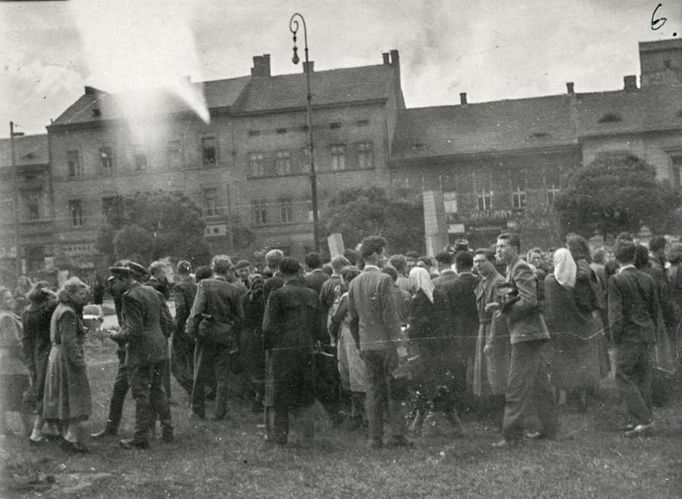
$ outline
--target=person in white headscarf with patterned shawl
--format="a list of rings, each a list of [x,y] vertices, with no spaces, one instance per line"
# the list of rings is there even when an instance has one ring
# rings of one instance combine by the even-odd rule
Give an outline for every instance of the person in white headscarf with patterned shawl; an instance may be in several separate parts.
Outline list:
[[[553,255],[554,272],[547,275],[545,279],[545,320],[552,339],[552,356],[550,372],[553,383],[560,392],[560,403],[565,403],[566,395],[577,394],[576,402],[581,410],[586,407],[587,395],[596,392],[600,377],[599,336],[604,334],[601,321],[596,311],[588,312],[576,305],[575,290],[577,275],[577,265],[568,248],[559,248]]]

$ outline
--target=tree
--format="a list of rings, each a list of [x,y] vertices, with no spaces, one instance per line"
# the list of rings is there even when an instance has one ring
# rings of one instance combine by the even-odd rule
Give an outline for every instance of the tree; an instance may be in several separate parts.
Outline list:
[[[567,191],[559,195],[554,203],[563,233],[575,232],[589,238],[596,232],[603,234],[617,234],[624,231],[636,233],[645,225],[649,227],[653,233],[663,234],[676,224],[674,210],[680,206],[680,195],[669,187],[656,179],[654,168],[635,156],[630,155],[625,157],[599,158],[587,166],[576,171],[570,179]]]
[[[328,208],[322,215],[324,235],[341,232],[346,246],[353,248],[365,237],[371,235],[380,235],[387,239],[391,252],[405,252],[409,250],[424,251],[424,229],[423,206],[420,199],[411,200],[404,192],[398,193],[393,197],[389,197],[384,190],[376,187],[343,190],[330,200]]]
[[[201,208],[193,201],[182,193],[176,192],[155,191],[136,194],[130,197],[118,197],[111,204],[107,214],[107,223],[101,228],[98,236],[97,249],[107,257],[110,263],[118,259],[130,258],[145,264],[165,256],[187,259],[196,264],[206,264],[210,256],[210,250],[204,238],[205,224],[201,217]]]

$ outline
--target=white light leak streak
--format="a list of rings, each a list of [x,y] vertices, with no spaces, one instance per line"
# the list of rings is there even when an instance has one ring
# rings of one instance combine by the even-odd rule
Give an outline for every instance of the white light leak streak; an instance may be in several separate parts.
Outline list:
[[[201,74],[192,28],[194,0],[75,0],[70,2],[85,49],[91,75],[88,79],[89,84],[105,91],[120,94],[116,99],[131,124],[163,111],[164,102],[168,102],[169,95],[177,96],[205,122],[210,119],[200,84],[191,85],[187,76]],[[133,130],[138,127],[130,125]]]

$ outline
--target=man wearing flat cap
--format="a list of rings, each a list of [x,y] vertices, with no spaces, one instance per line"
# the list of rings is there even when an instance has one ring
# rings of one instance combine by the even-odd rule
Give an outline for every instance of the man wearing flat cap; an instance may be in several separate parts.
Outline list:
[[[114,280],[123,292],[121,316],[122,322],[120,331],[111,333],[112,340],[127,342],[125,362],[129,384],[136,406],[134,438],[121,440],[120,445],[124,448],[149,448],[149,432],[152,422],[152,405],[159,417],[162,428],[162,438],[164,442],[170,442],[174,439],[170,411],[167,397],[161,386],[164,365],[168,358],[168,349],[162,328],[172,328],[172,318],[169,325],[169,313],[158,292],[149,286],[143,285],[133,278],[142,266],[131,261],[125,268],[119,267],[109,268]]]

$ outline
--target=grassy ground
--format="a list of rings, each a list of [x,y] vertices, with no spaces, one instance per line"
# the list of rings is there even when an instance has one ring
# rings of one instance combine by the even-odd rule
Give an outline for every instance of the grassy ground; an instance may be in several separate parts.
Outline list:
[[[3,463],[1,497],[88,497],[316,497],[604,497],[637,498],[682,497],[682,405],[678,402],[657,411],[658,432],[651,438],[628,440],[609,430],[608,423],[616,420],[611,405],[598,407],[585,414],[562,414],[562,431],[558,442],[529,442],[517,448],[499,450],[491,448],[496,432],[472,421],[465,424],[467,436],[459,440],[427,439],[418,441],[415,450],[368,450],[360,434],[329,429],[320,409],[315,443],[312,448],[264,449],[260,417],[250,413],[247,403],[232,401],[230,421],[194,423],[188,420],[188,410],[180,404],[172,407],[177,439],[172,445],[154,441],[149,451],[126,451],[117,447],[117,439],[90,443],[91,454],[80,456],[67,455],[55,444],[32,451],[23,438],[9,438],[2,453]],[[99,429],[105,420],[116,365],[113,344],[95,339],[88,347],[94,413],[88,425],[91,432]],[[133,402],[128,398],[121,433],[124,438],[132,434]],[[174,399],[184,402],[180,387],[174,385]]]

